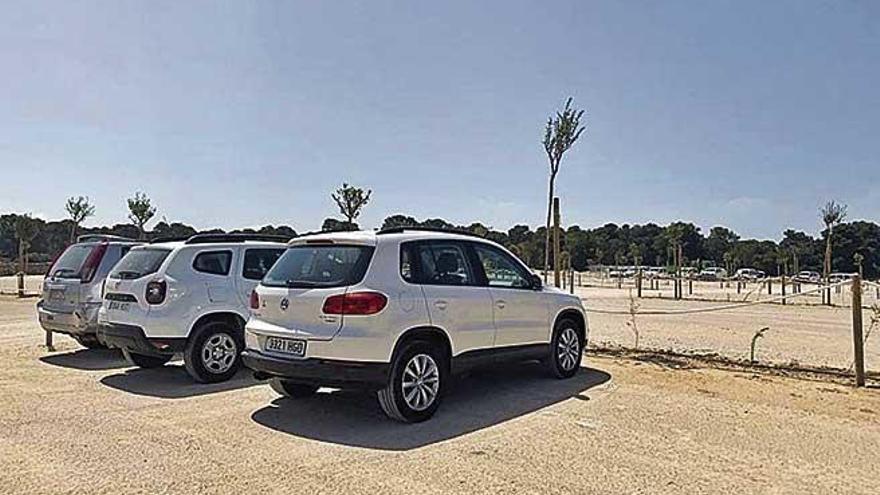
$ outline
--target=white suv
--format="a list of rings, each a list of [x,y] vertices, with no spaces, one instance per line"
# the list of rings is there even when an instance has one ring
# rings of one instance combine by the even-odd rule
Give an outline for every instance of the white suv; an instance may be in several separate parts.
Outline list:
[[[243,348],[243,328],[248,315],[247,305],[250,293],[287,247],[284,243],[267,241],[282,239],[271,236],[221,234],[205,234],[191,237],[185,241],[161,242],[133,248],[114,267],[105,284],[102,307],[99,312],[98,338],[110,347],[120,348],[128,360],[135,365],[146,368],[162,366],[176,354],[182,352],[186,369],[193,378],[200,382],[219,382],[231,378],[240,367],[240,353]]]
[[[376,232],[350,232],[312,235],[291,240],[288,249],[253,292],[251,300],[252,315],[246,324],[244,362],[261,379],[267,379],[277,392],[292,397],[310,396],[321,386],[376,389],[380,405],[389,417],[410,423],[431,418],[451,377],[476,365],[502,360],[542,360],[555,377],[568,378],[577,374],[589,330],[580,298],[542,285],[539,277],[502,246],[475,236],[400,228]]]

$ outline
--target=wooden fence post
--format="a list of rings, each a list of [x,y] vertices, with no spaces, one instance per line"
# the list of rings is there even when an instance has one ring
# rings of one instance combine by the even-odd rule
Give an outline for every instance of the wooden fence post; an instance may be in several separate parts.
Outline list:
[[[863,331],[861,295],[861,277],[857,275],[853,279],[851,288],[852,290],[852,320],[853,332],[854,354],[854,363],[856,383],[857,388],[865,386],[865,372]]]
[[[637,297],[640,298],[642,297],[642,272],[641,268],[639,268],[636,275]]]
[[[786,276],[782,274],[781,281],[781,289],[782,299],[781,301],[782,305],[786,305]]]

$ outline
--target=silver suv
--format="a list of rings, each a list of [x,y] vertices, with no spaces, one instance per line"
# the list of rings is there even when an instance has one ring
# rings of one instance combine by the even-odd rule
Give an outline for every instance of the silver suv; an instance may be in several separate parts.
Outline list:
[[[76,243],[69,246],[50,267],[42,284],[42,298],[37,304],[37,311],[40,324],[45,331],[67,334],[85,347],[94,348],[103,346],[96,336],[98,311],[102,303],[102,289],[106,278],[115,264],[133,247],[142,244],[129,238],[107,235],[83,235],[78,238]]]

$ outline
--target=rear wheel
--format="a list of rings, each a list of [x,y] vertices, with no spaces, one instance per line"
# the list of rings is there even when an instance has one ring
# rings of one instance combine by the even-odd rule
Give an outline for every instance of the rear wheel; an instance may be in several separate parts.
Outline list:
[[[162,366],[168,362],[173,357],[170,355],[149,355],[134,353],[124,349],[122,351],[125,358],[132,364],[141,368],[156,368]]]
[[[571,378],[579,371],[583,353],[583,344],[579,327],[575,321],[568,319],[562,319],[555,325],[552,342],[549,350],[550,354],[545,360],[551,374],[558,378]]]
[[[95,335],[76,335],[72,337],[78,342],[78,343],[84,347],[92,349],[103,349],[107,348],[103,343],[99,341]]]
[[[228,380],[233,377],[240,367],[240,353],[243,347],[239,330],[228,323],[216,321],[204,324],[196,328],[188,340],[184,352],[184,361],[187,371],[196,381],[204,383],[214,383]]]
[[[295,383],[288,380],[274,378],[269,381],[270,387],[278,394],[291,398],[307,398],[313,396],[319,388],[318,386]]]
[[[445,354],[427,342],[415,341],[405,344],[397,353],[392,362],[388,383],[385,387],[377,392],[379,403],[386,415],[393,419],[404,422],[418,422],[427,420],[435,413],[440,404],[443,389],[446,379],[446,369]]]

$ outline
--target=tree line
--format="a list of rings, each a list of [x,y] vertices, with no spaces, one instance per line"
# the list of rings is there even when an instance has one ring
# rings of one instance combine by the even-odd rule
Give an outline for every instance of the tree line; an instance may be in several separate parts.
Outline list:
[[[814,270],[822,273],[829,229],[825,229],[816,237],[802,231],[786,230],[779,241],[743,239],[732,230],[722,226],[713,227],[705,234],[693,223],[676,222],[663,226],[652,223],[636,225],[610,223],[594,228],[584,228],[574,225],[562,229],[560,238],[563,264],[579,271],[598,266],[635,265],[670,266],[674,264],[676,250],[680,246],[683,266],[722,266],[730,272],[743,267],[758,268],[770,274],[794,273],[801,270]],[[77,225],[75,218],[48,221],[19,214],[0,215],[0,257],[18,261],[22,242],[29,247],[24,254],[29,262],[46,262],[56,256],[71,242],[72,234],[108,234],[138,239],[183,238],[199,233],[224,233],[223,229],[200,230],[180,222],[159,221],[149,230],[144,223],[133,221],[106,226],[84,228]],[[385,218],[379,229],[410,226],[466,231],[502,244],[534,268],[542,268],[545,262],[546,226],[533,229],[527,225],[516,225],[506,231],[498,230],[479,222],[461,225],[439,218],[419,219],[398,213]],[[865,220],[833,224],[831,268],[835,271],[858,272],[860,268],[866,278],[880,277],[880,225]],[[292,239],[298,232],[289,225],[267,225],[262,227],[237,229],[229,232],[269,234]],[[355,222],[356,214],[341,220],[329,218],[322,223],[322,231],[354,230],[360,228]],[[350,193],[356,202],[366,204],[358,193]],[[26,230],[20,227],[23,217],[30,226]]]

